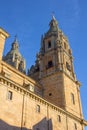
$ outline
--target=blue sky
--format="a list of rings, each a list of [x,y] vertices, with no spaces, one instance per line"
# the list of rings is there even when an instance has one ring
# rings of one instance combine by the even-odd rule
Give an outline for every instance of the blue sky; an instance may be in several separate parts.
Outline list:
[[[74,60],[74,64],[75,72],[79,81],[82,83],[81,92],[81,96],[83,108],[83,111],[85,119],[87,119],[87,48],[87,20],[87,1],[85,0],[84,1],[80,0],[65,0],[67,1],[61,0],[4,0],[0,1],[0,26],[6,30],[10,35],[10,38],[7,39],[4,52],[4,56],[8,52],[14,39],[14,36],[17,35],[20,46],[20,51],[25,59],[26,59],[26,64],[28,69],[34,63],[36,55],[36,54],[39,50],[40,46],[40,41],[42,33],[43,34],[47,31],[49,27],[49,23],[51,19],[52,12],[54,12],[55,16],[58,21],[58,25],[60,29],[64,32],[64,34],[68,37],[70,45],[72,49]]]

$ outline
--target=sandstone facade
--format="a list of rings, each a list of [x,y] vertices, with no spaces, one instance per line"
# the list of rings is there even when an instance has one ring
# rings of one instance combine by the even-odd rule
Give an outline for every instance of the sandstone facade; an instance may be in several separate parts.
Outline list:
[[[4,61],[2,57],[3,53],[5,39],[10,35],[2,29],[0,29],[0,130],[55,130],[84,130],[84,126],[86,126],[87,124],[83,117],[80,96],[80,83],[77,81],[73,67],[73,58],[70,46],[67,39],[64,35],[61,30],[59,30],[57,22],[55,18],[53,17],[50,23],[50,28],[43,38],[42,36],[41,43],[41,48],[39,54],[37,54],[37,57],[35,66],[32,66],[29,72],[28,76],[21,72],[15,67],[8,64]],[[7,55],[6,60],[8,57]]]

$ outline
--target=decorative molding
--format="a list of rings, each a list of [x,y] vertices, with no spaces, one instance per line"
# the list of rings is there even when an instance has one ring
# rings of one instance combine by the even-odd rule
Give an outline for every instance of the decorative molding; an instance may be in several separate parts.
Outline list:
[[[5,30],[0,27],[0,34],[4,34],[2,35],[4,39],[9,37],[9,35]]]
[[[38,83],[28,76],[22,73],[13,67],[3,61],[1,61],[0,65],[1,63],[1,69],[2,67],[1,72],[3,76],[7,75],[6,76],[9,74],[10,74],[10,70],[11,71],[16,74],[18,74],[18,76],[22,77],[24,81],[25,80],[26,80],[30,82],[30,83],[36,85],[34,86],[38,86],[38,88],[41,88],[40,84]],[[8,74],[6,72],[8,69]],[[6,66],[6,70],[5,72],[5,68]],[[9,75],[9,76],[10,76],[10,75]]]

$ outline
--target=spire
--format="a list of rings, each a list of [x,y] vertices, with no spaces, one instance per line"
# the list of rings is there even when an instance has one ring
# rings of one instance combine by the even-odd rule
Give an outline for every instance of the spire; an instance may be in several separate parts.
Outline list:
[[[17,43],[18,43],[17,34],[15,36],[14,42]]]
[[[17,35],[15,35],[14,42],[12,44],[12,50],[17,50],[19,48],[19,44],[17,39]]]
[[[58,33],[58,23],[54,15],[52,15],[52,18],[49,24],[50,27],[48,31],[45,36],[53,35],[57,35]]]
[[[50,25],[50,29],[51,28],[55,27],[58,28],[58,23],[54,15],[52,15],[52,18],[49,25]]]
[[[55,16],[52,14],[52,20],[56,20]]]

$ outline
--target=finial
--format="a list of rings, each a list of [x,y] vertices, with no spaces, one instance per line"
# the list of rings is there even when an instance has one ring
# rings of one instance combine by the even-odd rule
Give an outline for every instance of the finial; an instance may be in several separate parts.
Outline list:
[[[55,12],[52,12],[51,16],[52,14],[52,20],[56,20],[54,14],[55,16]]]
[[[17,33],[15,36],[14,42],[18,43],[17,37]]]

